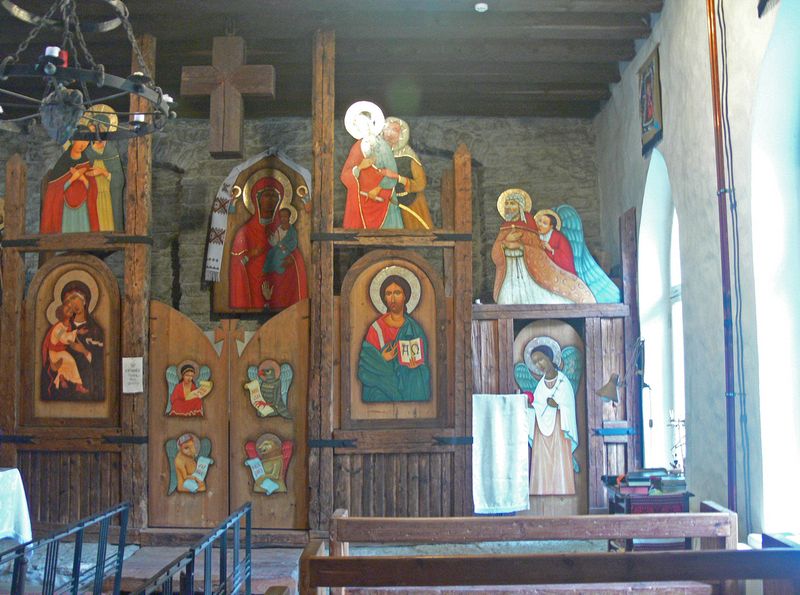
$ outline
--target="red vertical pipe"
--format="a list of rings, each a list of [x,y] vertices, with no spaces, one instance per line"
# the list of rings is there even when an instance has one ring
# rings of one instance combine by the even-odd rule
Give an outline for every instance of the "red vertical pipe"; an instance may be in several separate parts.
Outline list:
[[[727,453],[727,507],[736,512],[736,444],[733,345],[733,329],[731,299],[730,263],[728,237],[726,172],[724,158],[719,66],[718,60],[717,29],[715,6],[715,0],[706,0],[710,63],[716,163],[718,212],[721,261],[724,333],[725,382]]]

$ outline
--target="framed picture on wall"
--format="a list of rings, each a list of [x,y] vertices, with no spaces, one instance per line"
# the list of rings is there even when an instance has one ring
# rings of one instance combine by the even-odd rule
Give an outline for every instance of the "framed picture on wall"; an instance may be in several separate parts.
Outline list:
[[[656,47],[639,70],[640,108],[642,147],[642,154],[647,155],[650,151],[661,139],[663,135],[663,129],[658,48]]]

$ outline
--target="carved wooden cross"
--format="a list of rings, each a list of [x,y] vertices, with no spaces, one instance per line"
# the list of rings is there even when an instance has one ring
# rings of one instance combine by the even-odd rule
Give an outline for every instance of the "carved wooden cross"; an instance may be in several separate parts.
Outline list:
[[[182,68],[181,87],[181,95],[211,95],[210,116],[210,133],[209,150],[213,158],[226,158],[241,157],[243,148],[243,126],[244,108],[243,95],[275,97],[275,78],[274,67],[270,65],[245,65],[245,43],[242,37],[227,36],[213,38],[212,66],[186,66]]]

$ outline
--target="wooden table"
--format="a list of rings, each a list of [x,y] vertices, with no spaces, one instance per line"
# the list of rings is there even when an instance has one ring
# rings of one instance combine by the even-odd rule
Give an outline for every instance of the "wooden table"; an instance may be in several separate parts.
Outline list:
[[[640,514],[689,512],[689,498],[694,495],[688,491],[662,494],[643,494],[621,493],[618,488],[608,487],[608,502],[609,514]],[[618,544],[610,542],[609,549],[625,549],[625,551],[648,550],[674,550],[691,549],[691,538],[683,540],[661,539],[630,539]]]

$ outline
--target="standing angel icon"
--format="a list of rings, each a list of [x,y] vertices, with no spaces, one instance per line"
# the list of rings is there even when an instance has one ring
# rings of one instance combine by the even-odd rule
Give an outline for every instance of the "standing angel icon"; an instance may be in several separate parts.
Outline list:
[[[293,371],[291,365],[287,363],[279,364],[273,360],[265,360],[258,366],[249,366],[247,372],[249,381],[243,385],[249,395],[250,401],[260,417],[269,417],[278,416],[288,419],[292,419],[288,406],[288,394],[293,378]]]
[[[568,346],[563,349],[552,337],[541,336],[533,338],[526,346],[524,352],[524,362],[517,363],[514,369],[515,376],[518,386],[529,395],[530,413],[529,436],[532,452],[530,483],[530,493],[536,495],[568,495],[575,494],[574,474],[580,471],[575,455],[579,442],[576,413],[575,394],[578,388],[583,366],[581,353],[575,346]]]

